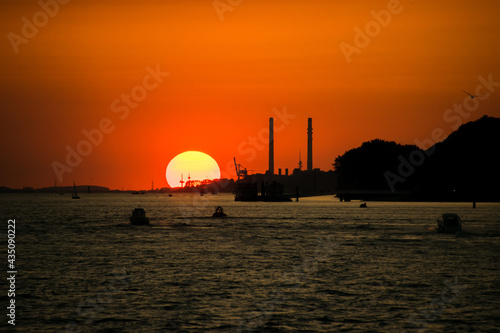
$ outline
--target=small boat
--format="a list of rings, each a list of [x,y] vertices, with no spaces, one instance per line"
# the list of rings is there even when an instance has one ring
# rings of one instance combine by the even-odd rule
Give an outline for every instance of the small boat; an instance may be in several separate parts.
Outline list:
[[[146,214],[144,209],[142,208],[135,208],[132,213],[132,215],[129,219],[131,224],[134,225],[148,225],[149,223],[149,218],[146,217]]]
[[[450,213],[446,214],[442,214],[442,217],[437,220],[438,228],[438,232],[445,233],[453,233],[457,232],[462,231],[461,219],[460,218],[457,214],[453,214]]]
[[[367,208],[367,204],[366,203],[362,203],[361,205],[360,203],[360,208]]]
[[[143,191],[133,191],[135,192],[131,192],[131,194],[145,194],[145,192]]]
[[[77,193],[76,189],[76,185],[74,181],[74,190],[72,194],[72,199],[80,199],[80,198]]]
[[[212,217],[221,218],[221,217],[225,217],[228,215],[223,212],[223,208],[221,206],[217,206],[214,213],[213,213]]]

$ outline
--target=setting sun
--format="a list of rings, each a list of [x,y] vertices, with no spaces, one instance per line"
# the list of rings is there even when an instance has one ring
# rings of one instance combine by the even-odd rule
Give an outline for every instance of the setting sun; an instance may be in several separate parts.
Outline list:
[[[197,151],[186,151],[173,158],[169,163],[166,170],[166,175],[167,181],[170,187],[180,187],[184,185],[181,182],[181,175],[184,182],[189,180],[193,181],[195,180],[200,181],[208,179],[211,180],[220,178],[220,170],[216,161],[210,155]]]

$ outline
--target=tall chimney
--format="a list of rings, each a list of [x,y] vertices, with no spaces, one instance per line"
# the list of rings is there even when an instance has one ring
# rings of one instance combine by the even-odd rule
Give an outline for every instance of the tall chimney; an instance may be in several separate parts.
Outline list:
[[[273,117],[269,118],[269,167],[268,172],[270,175],[274,175],[274,136],[273,121]]]
[[[312,118],[308,118],[308,142],[307,169],[309,171],[313,170],[312,148]]]

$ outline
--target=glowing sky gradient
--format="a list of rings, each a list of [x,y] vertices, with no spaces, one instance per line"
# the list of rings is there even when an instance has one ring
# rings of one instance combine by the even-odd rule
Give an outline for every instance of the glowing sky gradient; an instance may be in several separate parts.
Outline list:
[[[312,116],[314,129],[314,167],[330,170],[335,157],[367,140],[378,138],[409,144],[430,137],[434,128],[442,128],[448,135],[456,122],[444,119],[445,112],[456,104],[462,104],[467,97],[461,90],[473,92],[480,83],[479,76],[500,82],[500,19],[500,2],[492,0],[400,1],[401,10],[348,62],[340,47],[342,43],[355,44],[357,26],[362,30],[374,19],[373,13],[388,9],[389,1],[283,1],[245,0],[220,17],[212,2],[203,0],[177,1],[70,1],[59,8],[27,43],[13,47],[8,33],[22,34],[24,16],[30,21],[41,9],[37,0],[9,0],[1,2],[0,25],[2,29],[0,95],[2,120],[0,124],[2,161],[0,168],[0,187],[52,186],[57,178],[52,164],[56,161],[72,170],[62,174],[60,185],[93,184],[114,188],[147,189],[153,180],[157,187],[167,186],[164,169],[174,156],[188,150],[204,151],[218,162],[223,176],[235,177],[232,158],[253,172],[266,172],[268,150],[258,137],[272,115],[283,129],[275,134],[275,168],[297,168],[299,151],[306,157],[307,118]],[[477,119],[484,115],[500,117],[500,86],[473,111],[458,119],[464,122]],[[74,149],[84,140],[89,140],[84,131],[97,143],[90,147],[80,144],[80,151],[89,153],[71,167],[66,163],[67,147]],[[296,116],[280,123],[275,110]],[[102,137],[92,130],[102,126]],[[252,154],[247,150],[254,141]]]

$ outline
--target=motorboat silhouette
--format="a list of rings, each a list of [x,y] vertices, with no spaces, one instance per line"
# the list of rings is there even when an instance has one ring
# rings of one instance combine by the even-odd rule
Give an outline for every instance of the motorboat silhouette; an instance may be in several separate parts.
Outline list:
[[[129,219],[131,224],[134,225],[148,225],[149,223],[149,218],[147,217],[146,216],[145,210],[142,208],[135,208],[132,213],[132,215]]]
[[[228,215],[223,212],[223,208],[221,206],[217,206],[214,213],[213,213],[212,217],[218,217],[216,218],[225,217]]]
[[[437,221],[438,227],[438,232],[445,233],[453,233],[457,232],[462,231],[461,219],[460,218],[457,214],[453,214],[447,213],[449,214],[442,214],[441,219],[440,217]]]

